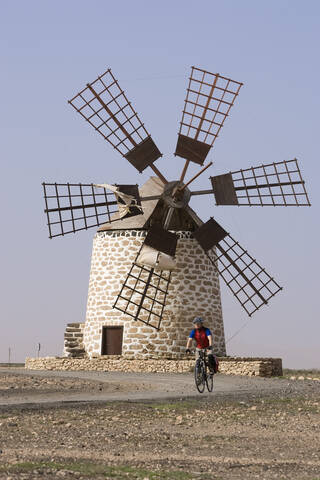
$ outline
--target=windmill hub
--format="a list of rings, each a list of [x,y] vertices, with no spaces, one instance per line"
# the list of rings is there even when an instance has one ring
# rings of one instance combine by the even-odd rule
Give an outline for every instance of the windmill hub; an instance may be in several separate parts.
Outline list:
[[[163,195],[162,193],[162,198],[166,204],[170,207],[179,209],[184,208],[188,205],[191,195],[190,190],[186,187],[184,185],[181,181],[171,181],[165,185]]]

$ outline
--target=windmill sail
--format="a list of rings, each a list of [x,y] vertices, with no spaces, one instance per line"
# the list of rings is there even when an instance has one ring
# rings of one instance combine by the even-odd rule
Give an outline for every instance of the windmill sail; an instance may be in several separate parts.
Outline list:
[[[212,264],[216,266],[221,276],[226,284],[248,314],[250,316],[279,292],[282,288],[248,252],[235,240],[214,220],[211,219],[194,232],[194,236],[205,251]]]
[[[129,101],[113,75],[110,69],[108,70],[87,86],[69,101],[76,111],[123,156],[141,173],[146,167],[151,166],[162,155],[157,147]]]
[[[138,255],[124,282],[113,306],[116,309],[127,315],[131,316],[134,320],[138,320],[158,330],[160,329],[161,322],[163,315],[166,299],[171,278],[171,271],[156,270],[150,266],[137,264]]]
[[[297,159],[285,161],[248,168],[222,175],[211,177],[212,186],[215,199],[217,205],[261,206],[310,206],[310,202],[305,187],[305,183],[302,178]]]
[[[150,266],[155,269],[171,271],[176,269],[175,255],[178,238],[176,234],[167,231],[161,227],[156,225],[152,225],[149,230],[144,243],[136,260],[137,264],[144,266]]]
[[[113,307],[125,314],[131,316],[134,320],[138,320],[158,330],[160,327],[171,277],[171,271],[157,271],[151,267],[138,265],[135,261],[132,265],[130,270]]]
[[[243,84],[218,74],[214,74],[192,66],[182,117],[175,154],[189,161],[202,165],[208,153],[219,134],[225,120],[228,115]]]
[[[98,188],[100,187],[113,192],[117,200],[118,206],[119,218],[122,219],[140,214],[144,214],[143,213],[139,194],[138,185],[121,185],[99,184],[93,185]]]
[[[178,237],[173,233],[167,231],[158,226],[153,226],[149,230],[143,245],[139,251],[133,264],[117,297],[113,307],[130,316],[135,320],[138,320],[158,330],[160,329],[161,321],[163,316],[166,299],[171,278],[171,271],[175,269],[176,265],[174,259]]]
[[[169,270],[171,271],[177,269],[177,264],[173,256],[171,256],[157,250],[147,245],[144,245],[136,261],[137,264],[141,266],[149,266],[155,269],[165,270]]]
[[[61,236],[119,220],[119,218],[125,218],[130,216],[142,214],[141,205],[138,188],[136,185],[126,185],[110,186],[116,193],[108,193],[104,184],[102,188],[96,188],[99,186],[92,184],[71,184],[43,183],[45,206],[45,210],[50,238]],[[132,202],[129,205],[129,196]]]

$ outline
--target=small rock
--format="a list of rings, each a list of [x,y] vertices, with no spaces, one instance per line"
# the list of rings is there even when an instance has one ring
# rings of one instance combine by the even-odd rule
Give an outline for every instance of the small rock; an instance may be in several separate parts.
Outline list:
[[[296,376],[292,376],[291,375],[290,380],[296,380]]]
[[[304,380],[305,379],[304,376],[300,376],[299,375],[298,380]]]
[[[57,420],[52,422],[54,426],[55,425],[60,425],[65,424],[65,421],[63,420]]]
[[[175,422],[176,425],[179,425],[183,423],[183,417],[180,415],[176,417],[176,421]]]
[[[252,410],[256,410],[257,408],[257,406],[253,406],[249,409]]]

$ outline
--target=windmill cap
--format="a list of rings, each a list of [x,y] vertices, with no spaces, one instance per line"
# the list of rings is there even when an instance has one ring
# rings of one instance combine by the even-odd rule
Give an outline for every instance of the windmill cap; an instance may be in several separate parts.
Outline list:
[[[202,323],[204,323],[204,321],[202,317],[195,317],[193,321],[193,324]]]

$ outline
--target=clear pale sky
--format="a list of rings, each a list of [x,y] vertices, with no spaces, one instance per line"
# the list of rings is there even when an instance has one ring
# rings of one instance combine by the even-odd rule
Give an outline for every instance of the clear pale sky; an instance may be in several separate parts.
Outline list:
[[[319,83],[320,1],[272,0],[127,1],[39,0],[1,0],[0,5],[1,72],[1,115],[0,119],[1,151],[1,306],[0,361],[7,361],[9,346],[12,351],[12,361],[23,361],[26,356],[35,356],[37,343],[41,343],[41,355],[61,355],[63,347],[63,335],[66,322],[84,322],[85,316],[93,230],[51,240],[47,238],[41,182],[143,183],[152,173],[149,168],[141,175],[114,151],[66,102],[86,84],[110,66],[164,155],[156,164],[166,176],[175,180],[185,161],[173,156],[190,67],[194,65],[245,82],[240,95],[208,159],[214,162],[210,175],[297,157],[313,207],[268,208],[215,207],[213,198],[199,198],[192,204],[205,222],[212,215],[267,269],[284,288],[268,305],[256,313],[245,327],[227,345],[229,355],[283,357],[285,367],[320,368],[319,267]],[[222,282],[222,293],[226,338],[230,338],[249,319]],[[193,186],[199,188],[210,188],[207,172]],[[189,176],[196,171],[194,167],[189,169]]]

